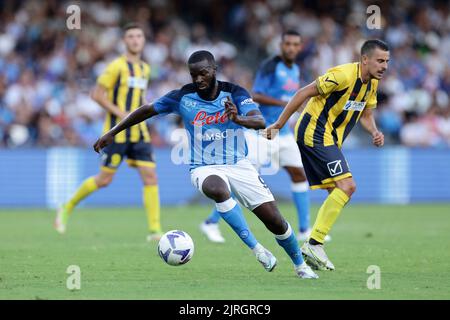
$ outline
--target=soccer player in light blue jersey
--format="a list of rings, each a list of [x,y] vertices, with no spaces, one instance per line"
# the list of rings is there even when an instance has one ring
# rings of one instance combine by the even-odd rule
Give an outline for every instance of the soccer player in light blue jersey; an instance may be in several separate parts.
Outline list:
[[[318,277],[304,261],[294,233],[290,225],[279,212],[272,194],[246,156],[247,150],[243,128],[260,129],[265,128],[265,121],[258,108],[246,90],[232,83],[217,81],[216,76],[217,66],[214,57],[209,51],[195,51],[188,60],[188,66],[193,81],[178,90],[174,90],[152,103],[143,105],[102,136],[93,146],[97,153],[112,142],[116,134],[155,115],[176,112],[182,117],[188,136],[190,147],[190,170],[192,183],[201,193],[214,201],[218,212],[240,238],[253,252],[258,260],[267,271],[272,271],[276,265],[277,261],[270,251],[259,243],[249,228],[238,203],[231,196],[232,192],[239,202],[253,212],[275,236],[276,241],[286,252],[292,260],[297,275],[301,278],[314,278]]]
[[[303,168],[299,149],[292,132],[287,124],[280,130],[278,139],[274,141],[269,140],[259,135],[253,130],[246,130],[245,135],[249,147],[248,158],[257,170],[270,165],[269,170],[261,171],[261,175],[269,171],[271,175],[278,172],[280,167],[284,168],[290,176],[292,197],[297,212],[298,222],[298,231],[297,240],[303,242],[310,236],[310,205],[308,192],[309,186]],[[257,72],[252,91],[254,101],[258,103],[261,112],[267,124],[270,125],[276,121],[288,102],[300,87],[300,69],[295,60],[301,50],[301,36],[297,31],[289,30],[282,33],[280,48],[280,54],[266,59],[261,65]],[[219,230],[218,225],[220,214],[214,209],[210,215],[200,226],[201,231],[205,234],[210,241],[220,243],[225,241]],[[327,234],[326,241],[331,239]]]

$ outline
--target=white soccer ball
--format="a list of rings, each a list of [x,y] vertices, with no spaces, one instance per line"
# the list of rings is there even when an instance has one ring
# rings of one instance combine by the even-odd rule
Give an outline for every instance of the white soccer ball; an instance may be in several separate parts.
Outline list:
[[[176,266],[184,264],[191,260],[194,253],[194,244],[191,237],[185,232],[180,230],[171,230],[164,234],[161,238],[158,245],[158,252],[161,258],[169,265]]]

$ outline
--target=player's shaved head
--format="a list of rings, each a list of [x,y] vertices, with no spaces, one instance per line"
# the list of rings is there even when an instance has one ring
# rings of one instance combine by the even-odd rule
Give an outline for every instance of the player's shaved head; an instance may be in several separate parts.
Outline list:
[[[383,51],[389,51],[389,49],[388,45],[384,41],[377,39],[372,39],[364,42],[361,48],[361,55],[366,55],[370,56],[376,48],[380,49]]]
[[[188,64],[192,64],[206,60],[210,65],[215,65],[215,59],[212,53],[208,51],[204,50],[199,50],[201,51],[196,51],[190,55],[189,59],[188,60]]]

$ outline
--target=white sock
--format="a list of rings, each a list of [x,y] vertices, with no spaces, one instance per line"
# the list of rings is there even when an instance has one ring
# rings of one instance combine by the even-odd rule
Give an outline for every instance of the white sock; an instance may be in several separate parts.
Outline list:
[[[217,203],[216,204],[216,208],[219,213],[223,213],[227,212],[231,210],[236,206],[237,202],[231,197],[229,199],[224,201],[225,202]]]
[[[291,191],[294,192],[307,192],[309,190],[309,186],[308,182],[304,181],[306,182],[291,183]]]
[[[292,229],[289,223],[287,223],[288,228],[287,229],[285,233],[280,235],[275,235],[275,238],[279,240],[284,240],[290,237],[292,233]]]
[[[264,251],[265,248],[259,243],[257,243],[255,247],[252,250],[255,255],[260,252]]]

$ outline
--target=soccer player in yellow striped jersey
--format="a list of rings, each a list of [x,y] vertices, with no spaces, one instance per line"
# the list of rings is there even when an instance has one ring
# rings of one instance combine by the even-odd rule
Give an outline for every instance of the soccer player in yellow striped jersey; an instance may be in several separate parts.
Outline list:
[[[127,129],[117,135],[113,144],[104,150],[100,171],[97,175],[90,177],[84,181],[68,202],[63,205],[58,211],[54,227],[61,233],[65,232],[68,219],[75,206],[83,199],[98,189],[109,185],[113,179],[116,171],[124,158],[130,166],[136,167],[140,174],[143,184],[143,202],[147,215],[149,231],[148,240],[158,240],[161,235],[159,194],[149,132],[144,122]],[[123,30],[123,38],[126,48],[126,53],[112,61],[98,78],[97,83],[92,92],[92,98],[102,107],[106,110],[106,116],[104,124],[104,132],[108,131],[118,122],[145,102],[145,94],[150,76],[150,66],[141,60],[141,56],[145,43],[144,31],[139,25],[131,23],[125,26]]]
[[[295,111],[299,110],[305,101],[309,100],[300,117],[296,126],[295,132],[305,171],[311,189],[327,189],[329,194],[319,210],[310,238],[302,247],[303,254],[307,262],[315,269],[323,269],[334,270],[334,266],[328,258],[323,248],[324,238],[329,232],[343,208],[349,201],[356,188],[355,183],[346,160],[341,150],[342,145],[351,130],[359,120],[365,130],[370,133],[374,146],[381,147],[384,143],[384,136],[377,128],[373,114],[373,110],[377,103],[376,95],[378,83],[387,69],[389,58],[389,49],[386,43],[380,40],[368,40],[361,46],[361,57],[359,62],[340,65],[330,69],[323,75],[318,77],[314,82],[297,91],[275,123],[270,126],[265,130],[265,134],[269,139],[273,137]]]

